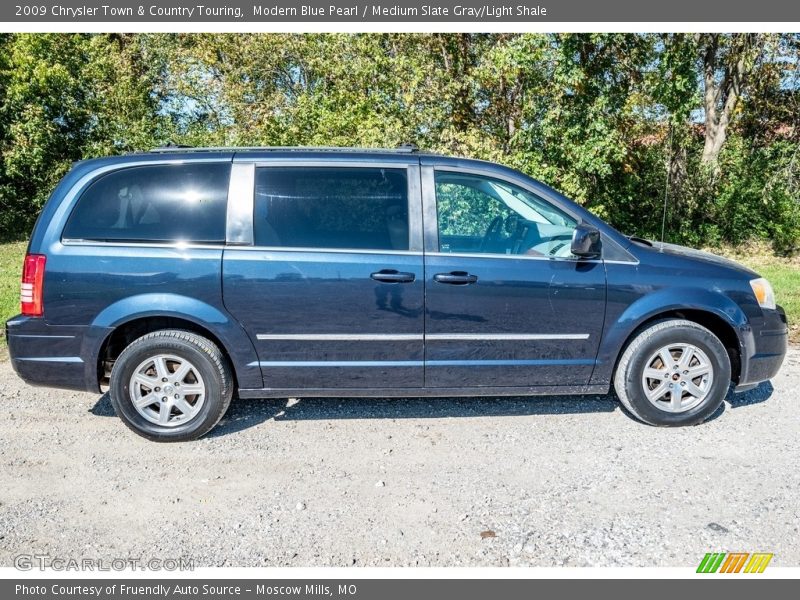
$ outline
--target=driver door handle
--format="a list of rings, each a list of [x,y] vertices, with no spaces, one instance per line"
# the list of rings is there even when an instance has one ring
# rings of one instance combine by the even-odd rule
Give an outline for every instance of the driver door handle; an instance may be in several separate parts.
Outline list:
[[[440,273],[433,276],[434,281],[445,284],[456,285],[468,285],[478,282],[478,277],[463,271],[454,271],[449,273]]]

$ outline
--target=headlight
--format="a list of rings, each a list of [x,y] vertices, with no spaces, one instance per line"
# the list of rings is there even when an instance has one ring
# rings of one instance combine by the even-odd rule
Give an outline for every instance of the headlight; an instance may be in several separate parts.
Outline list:
[[[771,285],[765,278],[759,278],[750,281],[750,284],[758,303],[762,308],[771,309],[776,309],[776,304],[775,295]]]

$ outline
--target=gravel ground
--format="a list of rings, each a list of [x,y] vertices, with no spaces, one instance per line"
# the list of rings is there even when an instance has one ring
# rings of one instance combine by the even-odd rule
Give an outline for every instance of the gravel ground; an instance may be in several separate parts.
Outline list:
[[[157,445],[133,435],[116,418],[106,396],[30,388],[15,377],[7,359],[0,359],[0,566],[10,566],[18,553],[39,553],[68,558],[97,557],[191,557],[197,566],[479,566],[483,565],[594,566],[695,566],[706,551],[774,551],[773,565],[800,566],[800,475],[799,416],[796,393],[800,379],[800,348],[793,346],[778,378],[746,394],[733,397],[706,425],[679,429],[660,429],[638,424],[622,413],[613,396],[569,398],[235,401],[227,417],[209,436],[196,443]]]

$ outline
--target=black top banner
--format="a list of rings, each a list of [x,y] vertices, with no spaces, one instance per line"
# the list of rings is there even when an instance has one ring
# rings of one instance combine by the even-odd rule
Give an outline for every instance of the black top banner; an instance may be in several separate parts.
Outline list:
[[[398,0],[383,2],[366,2],[358,0],[303,0],[299,1],[232,0],[210,3],[195,0],[119,1],[105,0],[18,1],[0,4],[0,16],[3,22],[67,22],[71,23],[94,22],[122,23],[135,22],[239,22],[468,22],[472,23],[509,22],[790,22],[800,21],[800,2],[783,0],[731,0],[723,1],[671,0],[667,2],[649,2],[641,0],[533,0],[527,3],[516,0],[488,3],[477,0]]]

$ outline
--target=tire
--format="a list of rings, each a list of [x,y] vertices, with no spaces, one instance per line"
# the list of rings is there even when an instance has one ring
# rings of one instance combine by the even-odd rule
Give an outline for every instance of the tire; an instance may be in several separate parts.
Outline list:
[[[160,330],[140,337],[127,346],[115,362],[110,377],[110,398],[116,413],[129,428],[139,435],[155,442],[177,442],[195,440],[207,433],[219,422],[229,407],[233,394],[233,381],[227,360],[216,345],[207,339],[189,331],[177,330]],[[139,400],[140,408],[134,404],[134,399]]]
[[[709,330],[694,322],[681,319],[670,319],[653,323],[638,333],[622,352],[614,377],[614,386],[621,403],[630,413],[643,422],[657,426],[683,426],[701,423],[715,413],[723,402],[729,388],[731,379],[731,368],[729,356],[722,342]]]

